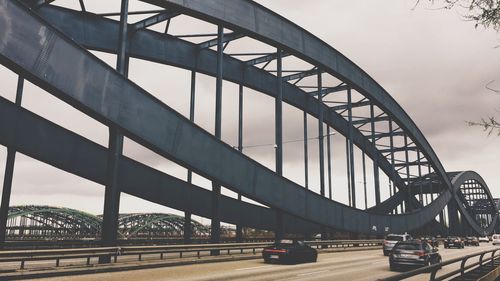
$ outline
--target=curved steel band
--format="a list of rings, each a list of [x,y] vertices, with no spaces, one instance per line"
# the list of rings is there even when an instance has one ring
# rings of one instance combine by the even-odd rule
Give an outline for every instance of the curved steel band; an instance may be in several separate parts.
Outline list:
[[[0,7],[0,56],[2,63],[21,73],[34,83],[104,124],[117,126],[131,139],[199,174],[259,202],[284,211],[296,217],[288,216],[286,220],[290,231],[316,227],[307,221],[337,229],[362,233],[382,234],[387,230],[398,232],[416,229],[433,220],[452,198],[456,198],[461,183],[470,176],[481,179],[467,171],[450,181],[434,152],[413,122],[392,98],[372,79],[354,64],[335,50],[307,32],[256,3],[238,0],[213,5],[213,1],[146,1],[165,7],[174,7],[187,14],[230,27],[265,42],[278,46],[349,82],[350,86],[367,96],[394,119],[416,143],[440,176],[445,185],[439,197],[426,207],[405,215],[383,215],[355,209],[322,197],[280,176],[218,140],[119,74],[72,41],[68,37],[89,48],[116,53],[118,23],[87,14],[85,17],[59,8],[42,8],[40,12],[49,24],[14,1],[2,0]],[[14,108],[6,101],[0,100],[1,111],[0,130],[14,132],[0,135],[1,143],[55,166],[98,182],[103,182],[106,149],[38,117]],[[129,159],[122,158],[119,177],[123,191],[148,200],[209,217],[209,192],[168,176]],[[135,33],[129,50],[131,56],[182,67],[214,75],[215,54],[209,50],[199,50],[193,45],[169,36],[143,30]],[[240,61],[225,56],[224,61],[225,79],[239,83],[273,96],[275,89],[269,86],[275,77],[252,67],[243,68]],[[238,219],[233,212],[221,212],[222,220],[267,229],[274,224],[270,210],[224,197],[221,204],[240,210],[254,210],[261,215],[258,220],[238,211]],[[319,102],[290,84],[285,84],[283,100],[314,116],[318,115]],[[381,169],[390,176],[394,169],[375,147],[356,129],[352,140],[370,157],[379,159]],[[325,110],[324,121],[342,134],[347,134],[349,124],[334,111]],[[484,231],[472,217],[466,215],[467,222],[478,232],[491,231],[493,223]],[[49,142],[44,146],[28,141],[21,141],[26,138],[44,138]],[[61,140],[56,137],[71,139],[66,150],[60,149]],[[398,175],[393,180],[403,191],[406,186]],[[56,156],[49,155],[50,148],[62,150]],[[268,21],[265,26],[259,24],[263,17]],[[73,159],[81,159],[83,164],[75,164]],[[49,130],[56,132],[50,141]],[[179,197],[170,190],[179,189]],[[495,213],[493,222],[497,221],[499,213]],[[55,30],[51,25],[59,27],[61,32]],[[246,13],[238,13],[243,8]]]

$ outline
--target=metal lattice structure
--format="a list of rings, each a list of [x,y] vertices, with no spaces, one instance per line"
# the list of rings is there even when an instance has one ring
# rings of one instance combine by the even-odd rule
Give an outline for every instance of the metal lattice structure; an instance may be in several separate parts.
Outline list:
[[[55,240],[95,239],[99,239],[101,234],[102,220],[102,216],[95,216],[75,209],[47,206],[27,205],[29,206],[14,206],[9,208],[9,213],[6,230],[6,235],[8,239],[19,240]],[[118,231],[120,239],[157,239],[182,238],[184,234],[184,218],[173,214],[155,213],[132,213],[132,214],[119,214],[119,227]],[[191,236],[199,238],[203,238],[209,236],[209,228],[193,220],[191,222]]]
[[[167,238],[174,237],[176,238],[183,237],[184,233],[184,218],[176,215],[159,213],[133,213],[131,214],[120,214],[119,219],[119,232],[123,238]],[[198,237],[208,237],[209,233],[209,228],[193,220],[191,222],[191,235]]]
[[[10,208],[9,213],[7,227],[7,237],[11,239],[41,239],[72,239],[95,238],[100,235],[102,222],[98,217],[90,214],[72,209],[47,206],[31,206],[14,206]]]
[[[431,224],[456,232],[465,229],[482,235],[493,232],[498,220],[497,208],[487,186],[478,174],[471,171],[448,173],[418,127],[388,92],[364,71],[335,49],[295,24],[253,1],[149,0],[140,1],[156,6],[155,10],[129,11],[128,0],[122,0],[120,13],[96,14],[86,10],[84,1],[80,1],[80,11],[58,6],[52,1],[0,0],[0,62],[20,76],[16,104],[0,98],[0,143],[9,149],[2,207],[8,206],[13,156],[17,151],[61,169],[106,186],[102,236],[105,245],[112,245],[117,238],[119,197],[121,192],[186,212],[183,225],[189,228],[191,214],[211,218],[211,242],[219,242],[221,221],[237,225],[237,235],[241,235],[241,226],[274,230],[279,238],[286,233],[322,233],[324,237],[332,230],[378,235],[394,232],[414,231]],[[20,107],[24,78],[109,127],[109,144],[107,149]],[[130,57],[191,70],[191,105],[188,119],[127,79]],[[243,102],[245,87],[273,97],[275,106],[275,169],[271,170],[243,153]],[[304,113],[304,185],[283,178],[283,102],[292,106]],[[124,136],[173,161],[189,170],[186,182],[121,155]],[[196,73],[215,77],[215,131],[213,135],[194,124]],[[222,141],[222,81],[239,84],[238,149]],[[345,137],[347,176],[348,204],[332,200],[331,136],[332,132]],[[307,118],[318,120],[319,173],[319,193],[309,190]],[[214,26],[215,33],[171,34],[168,26],[182,15]],[[246,39],[265,44],[268,48],[266,52],[245,51],[229,52],[232,42]],[[117,55],[117,68],[113,69],[87,51],[96,50]],[[371,161],[375,206],[368,208],[366,164]],[[192,172],[212,181],[212,191],[191,184]],[[361,158],[364,186],[357,185],[356,162]],[[220,194],[221,185],[239,194],[237,199]],[[388,196],[383,197],[381,177],[387,178],[389,183]],[[242,201],[241,196],[257,201],[268,208]],[[359,205],[358,200],[362,189],[365,196],[365,208]],[[128,15],[141,16],[140,20],[130,22]],[[165,23],[163,31],[151,28]],[[205,38],[202,42],[189,41],[194,38]],[[301,62],[292,67],[289,60]]]

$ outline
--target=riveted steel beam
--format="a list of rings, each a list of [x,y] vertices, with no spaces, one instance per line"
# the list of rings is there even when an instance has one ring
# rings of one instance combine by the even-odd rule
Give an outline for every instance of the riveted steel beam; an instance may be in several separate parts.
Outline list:
[[[298,73],[292,74],[287,76],[283,76],[282,79],[285,82],[293,80],[301,79],[315,75],[319,74],[319,70],[315,68],[310,70],[309,70]]]
[[[362,101],[351,103],[351,108],[354,108],[368,106],[372,103],[371,102],[367,100],[363,100],[365,101]],[[329,107],[333,110],[345,110],[349,108],[349,105],[347,104],[343,105],[341,105]]]
[[[141,29],[145,29],[146,28],[171,19],[177,16],[181,15],[181,13],[180,12],[172,11],[165,11],[158,14],[136,22],[132,24],[131,28],[131,32],[134,32]]]
[[[223,44],[244,37],[244,35],[236,32],[232,32],[230,33],[224,34],[221,41]],[[218,39],[213,39],[198,44],[199,48],[202,49],[209,48],[217,45]]]

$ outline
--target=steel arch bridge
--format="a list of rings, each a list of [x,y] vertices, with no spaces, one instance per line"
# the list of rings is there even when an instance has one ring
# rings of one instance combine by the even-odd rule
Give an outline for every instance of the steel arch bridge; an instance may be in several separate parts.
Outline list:
[[[101,220],[96,216],[80,211],[68,208],[61,208],[49,206],[41,206],[29,205],[27,206],[14,206],[9,208],[8,222],[6,231],[9,238],[30,239],[45,239],[49,238],[56,239],[71,239],[94,238],[100,235],[101,225]]]
[[[171,214],[155,213],[133,213],[129,214],[119,214],[119,231],[123,239],[124,238],[147,238],[170,237],[182,237],[184,234],[184,219],[183,217]],[[201,237],[207,237],[209,234],[209,228],[195,221],[191,220],[191,227],[190,232],[192,236]]]
[[[25,240],[80,239],[97,239],[101,234],[102,220],[102,216],[96,216],[74,209],[49,206],[28,205],[24,206],[13,206],[9,208],[9,213],[6,228],[6,236],[10,239],[16,240],[20,239]],[[184,225],[184,218],[173,214],[155,213],[133,213],[129,214],[119,214],[118,227],[119,238],[124,239],[137,239],[146,238],[150,239],[161,238],[183,237]],[[198,238],[209,236],[209,228],[196,221],[191,220],[191,235]]]
[[[325,236],[332,230],[378,235],[394,232],[415,231],[429,225],[451,232],[472,232],[483,235],[493,232],[498,220],[498,209],[484,180],[475,171],[447,172],[421,131],[391,95],[364,71],[338,51],[299,26],[253,1],[155,0],[141,1],[157,7],[153,10],[128,11],[128,0],[121,0],[121,12],[96,14],[86,10],[85,1],[79,1],[80,9],[75,10],[57,6],[49,0],[0,0],[0,62],[19,75],[16,104],[0,97],[0,143],[9,149],[0,218],[4,220],[10,197],[14,156],[17,151],[58,168],[106,186],[102,235],[103,245],[113,245],[117,238],[119,197],[121,192],[186,212],[184,225],[189,225],[191,214],[212,218],[211,235],[213,242],[219,242],[221,221],[241,226],[274,230],[278,238],[287,233],[321,233]],[[104,147],[20,107],[24,78],[110,128],[109,145]],[[129,57],[177,67],[191,71],[191,105],[188,119],[128,79]],[[243,153],[243,100],[245,87],[275,99],[275,169],[271,170]],[[283,102],[304,113],[304,184],[298,184],[283,177]],[[195,85],[197,72],[214,77],[216,81],[215,131],[213,135],[194,124]],[[189,170],[187,181],[175,178],[122,155],[124,136]],[[238,150],[222,141],[222,90],[223,80],[239,85]],[[332,132],[345,137],[348,205],[332,200],[331,146],[330,137]],[[308,139],[306,126],[308,117],[318,121],[320,193],[311,190],[308,181]],[[356,170],[360,165],[356,152],[361,152],[364,182],[366,182],[366,157],[372,162],[375,206],[366,209],[357,205],[361,189],[356,180]],[[169,25],[179,17],[189,17],[213,25],[215,33],[169,34]],[[246,51],[233,54],[225,49],[233,42],[245,39],[268,45],[267,52]],[[116,70],[91,54],[90,49],[117,55]],[[213,181],[211,191],[192,184],[192,172]],[[390,182],[389,196],[384,198],[380,182],[383,177]],[[239,194],[237,199],[221,195],[221,185]],[[251,204],[241,200],[242,195],[268,207]],[[140,20],[131,23],[128,15],[141,16]],[[165,26],[163,33],[153,28],[160,24]],[[302,62],[292,69],[289,60]],[[189,38],[204,38],[200,43]]]

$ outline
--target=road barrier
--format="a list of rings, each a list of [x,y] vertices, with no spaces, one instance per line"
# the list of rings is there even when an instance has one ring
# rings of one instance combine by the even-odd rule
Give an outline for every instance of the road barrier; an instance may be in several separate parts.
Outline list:
[[[89,266],[91,262],[91,258],[102,257],[112,257],[115,263],[119,256],[137,256],[140,262],[145,255],[159,255],[160,260],[164,259],[166,254],[177,254],[175,257],[183,258],[186,253],[195,253],[199,259],[203,253],[209,253],[215,251],[229,255],[236,253],[242,254],[246,251],[250,250],[253,255],[257,254],[257,251],[272,243],[266,242],[260,242],[258,243],[236,243],[214,244],[178,245],[150,246],[103,247],[93,248],[49,249],[51,250],[30,250],[0,251],[0,263],[11,262],[20,262],[20,269],[25,269],[27,261],[48,261],[55,260],[57,268],[60,264],[60,261],[64,259],[86,259]],[[322,241],[306,241],[307,244],[318,249],[341,249],[367,247],[381,246],[384,240],[324,240]]]
[[[402,280],[422,274],[426,274],[430,273],[429,281],[444,280],[454,276],[458,277],[463,276],[468,273],[468,270],[475,268],[479,268],[489,266],[494,270],[496,266],[495,261],[500,258],[500,249],[496,249],[494,250],[490,250],[468,255],[461,257],[449,260],[436,264],[430,266],[424,267],[382,279],[378,279],[378,281],[395,281]],[[438,271],[442,268],[455,263],[460,263],[460,268],[447,273],[440,276],[436,276]],[[479,257],[479,261],[468,264],[467,263],[470,259],[475,257]],[[496,276],[495,278],[490,280],[495,280]]]

